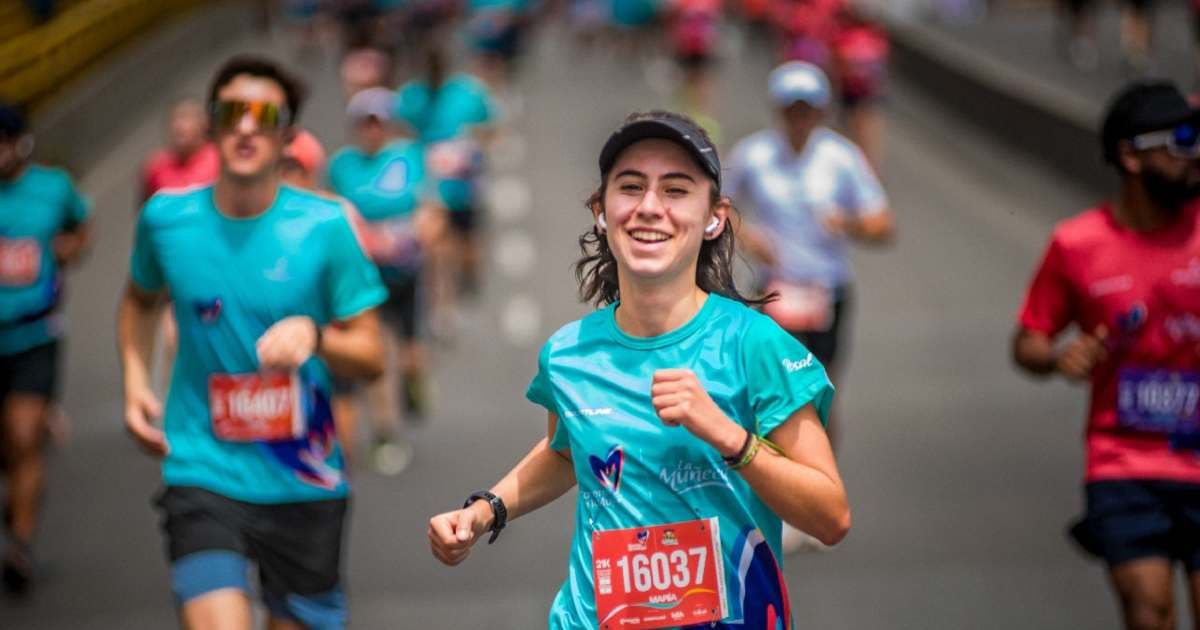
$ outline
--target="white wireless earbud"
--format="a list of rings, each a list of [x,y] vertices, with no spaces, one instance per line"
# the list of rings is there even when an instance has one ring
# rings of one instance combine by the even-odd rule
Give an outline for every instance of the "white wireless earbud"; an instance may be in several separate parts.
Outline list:
[[[606,220],[603,212],[598,214],[597,219],[597,225],[602,232],[607,230]]]
[[[720,224],[720,218],[714,217],[708,226],[704,229],[705,235],[710,235],[714,233],[719,228]]]

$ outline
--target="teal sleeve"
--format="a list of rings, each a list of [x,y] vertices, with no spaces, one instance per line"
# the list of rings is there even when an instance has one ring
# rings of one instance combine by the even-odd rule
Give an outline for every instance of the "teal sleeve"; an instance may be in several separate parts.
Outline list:
[[[487,124],[493,121],[495,109],[493,101],[485,88],[480,88],[477,95],[477,105],[472,122],[476,124]]]
[[[376,267],[367,257],[359,245],[347,218],[340,211],[337,218],[331,221],[327,245],[328,265],[325,272],[326,294],[332,319],[337,320],[348,319],[384,302],[388,295]]]
[[[68,176],[66,184],[66,196],[65,203],[66,209],[64,227],[69,230],[73,229],[77,226],[87,221],[90,214],[91,204],[78,190]]]
[[[130,277],[133,283],[147,291],[157,291],[163,288],[165,281],[161,266],[154,245],[151,222],[149,217],[151,200],[141,212],[136,226],[135,238],[130,261]]]
[[[398,91],[393,106],[393,117],[404,122],[411,127],[414,136],[420,136],[422,113],[425,99],[420,92],[419,87],[410,82],[401,87]]]
[[[551,438],[550,447],[556,450],[564,450],[569,448],[569,442],[564,421],[556,403],[549,371],[549,359],[551,344],[549,340],[540,351],[538,359],[538,368],[526,391],[526,398],[531,402],[544,408],[548,411],[558,415],[558,422],[554,434]]]
[[[767,317],[762,316],[749,326],[742,343],[743,361],[750,401],[757,423],[757,435],[766,436],[783,424],[797,411],[808,404],[813,404],[823,425],[827,423],[834,390],[823,366],[802,344]]]
[[[340,154],[335,154],[333,158],[329,163],[326,169],[325,178],[328,189],[341,196],[346,196],[342,186],[342,181],[340,176],[341,166],[341,158]]]

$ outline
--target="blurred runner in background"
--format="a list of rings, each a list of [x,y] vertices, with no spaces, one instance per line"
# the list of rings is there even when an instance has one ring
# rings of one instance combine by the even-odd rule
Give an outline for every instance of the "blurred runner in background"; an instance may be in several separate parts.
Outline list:
[[[843,9],[845,0],[773,0],[771,8],[772,21],[776,28],[775,38],[778,58],[785,61],[792,60],[808,62],[823,68],[828,68],[833,60],[830,45],[837,32],[839,15]]]
[[[639,59],[646,54],[656,50],[655,29],[659,26],[660,12],[663,8],[662,4],[669,0],[609,0],[609,21],[613,31],[613,40],[620,53],[634,56]]]
[[[1155,5],[1155,0],[1122,0],[1121,33],[1121,47],[1125,68],[1129,73],[1140,76],[1153,72],[1152,63],[1154,32],[1153,22]]]
[[[862,152],[851,142],[821,124],[832,98],[830,87],[822,71],[810,63],[790,61],[770,73],[768,94],[780,117],[780,125],[748,136],[734,147],[725,191],[748,214],[741,231],[747,253],[761,265],[759,274],[768,292],[778,293],[778,299],[766,305],[763,311],[806,346],[828,371],[835,385],[845,362],[839,352],[844,344],[853,294],[848,242],[884,243],[893,238],[894,228],[887,196]],[[794,550],[806,541],[791,529],[785,531],[785,549]],[[840,429],[836,413],[831,412],[828,427],[831,443],[837,444]]]
[[[433,270],[433,319],[435,336],[445,339],[453,338],[457,322],[456,297],[460,292],[475,296],[480,289],[481,235],[484,213],[482,192],[486,167],[484,149],[494,136],[497,113],[493,98],[485,83],[467,73],[450,71],[448,57],[440,47],[433,47],[426,51],[426,62],[422,73],[402,86],[397,93],[394,116],[412,128],[425,148],[428,176],[440,202],[448,211],[450,229],[438,245]]]
[[[329,168],[330,189],[354,203],[367,223],[369,249],[390,295],[380,310],[386,324],[383,333],[387,356],[385,377],[368,387],[373,431],[371,462],[378,473],[397,475],[407,467],[412,458],[412,446],[401,434],[402,422],[397,394],[401,395],[404,407],[404,420],[415,423],[427,414],[430,394],[426,371],[426,353],[422,338],[426,252],[444,229],[442,209],[428,203],[424,152],[418,142],[400,137],[402,124],[392,118],[395,93],[376,86],[353,96],[346,110],[355,143],[336,151]]]
[[[448,565],[458,565],[487,531],[492,543],[507,523],[552,502],[579,484],[569,573],[551,608],[547,625],[553,629],[665,627],[641,618],[656,614],[686,628],[771,629],[792,627],[792,613],[779,559],[781,519],[817,533],[829,545],[842,539],[850,527],[849,505],[823,425],[834,393],[820,362],[780,326],[748,307],[733,281],[734,232],[727,223],[734,209],[721,193],[721,168],[716,148],[698,124],[677,113],[632,114],[599,152],[600,187],[588,202],[594,224],[580,239],[586,253],[576,266],[582,297],[601,308],[553,334],[542,349],[526,398],[548,411],[547,435],[490,491],[472,493],[461,509],[432,517],[428,533],[435,558]]]
[[[35,140],[20,110],[0,101],[0,455],[7,484],[2,510],[5,545],[2,561],[3,587],[12,594],[26,594],[33,578],[33,548],[46,477],[44,449],[48,435],[48,421],[59,390],[61,343],[66,328],[58,311],[63,290],[63,271],[79,261],[89,242],[89,203],[81,196],[70,176],[65,171],[31,163]]]
[[[719,123],[716,119],[713,98],[714,84],[713,67],[717,61],[717,50],[722,9],[720,0],[672,0],[668,17],[670,50],[683,75],[683,82],[680,98],[681,110],[694,119],[708,132],[718,146],[722,143]]]
[[[340,562],[349,490],[329,404],[331,370],[344,378],[371,378],[382,372],[383,356],[375,307],[387,298],[376,270],[358,246],[340,203],[280,183],[279,160],[302,103],[303,87],[272,61],[255,57],[235,57],[216,73],[208,95],[222,171],[214,186],[154,195],[140,214],[130,264],[130,278],[118,312],[119,351],[124,375],[125,423],[134,440],[151,455],[162,458],[163,490],[156,499],[171,568],[171,585],[184,627],[194,630],[252,628],[251,593],[261,593],[272,629],[343,628],[347,617]],[[148,367],[160,310],[169,291],[179,328],[179,351],[165,411],[149,386]],[[250,564],[257,566],[258,588],[249,586]]]
[[[473,51],[477,55],[480,75],[494,93],[503,94],[510,110],[521,110],[519,93],[511,88],[515,64],[522,51],[532,20],[531,0],[466,0],[468,9],[465,27]]]
[[[162,189],[212,184],[216,179],[219,171],[219,160],[216,148],[209,140],[208,114],[198,99],[189,97],[180,99],[171,105],[166,122],[166,146],[152,153],[143,164],[140,204]]]
[[[1099,64],[1099,50],[1097,42],[1095,20],[1095,0],[1058,0],[1059,22],[1056,28],[1056,36],[1064,53],[1073,66],[1082,71],[1095,71]]]
[[[386,50],[366,44],[359,44],[347,50],[342,59],[340,70],[344,96],[347,100],[359,92],[372,87],[388,87],[394,70],[392,57]]]
[[[848,6],[842,14],[831,45],[834,74],[840,99],[841,110],[847,135],[863,152],[872,166],[878,170],[883,154],[884,118],[881,103],[886,95],[890,46],[887,34],[883,27]]]
[[[325,179],[327,159],[325,149],[317,138],[307,130],[296,129],[292,138],[283,150],[280,166],[283,183],[316,193],[341,203],[360,246],[369,253],[366,237],[367,231],[366,223],[352,203],[341,197],[321,191],[321,186]],[[357,395],[360,383],[351,379],[340,378],[335,375],[333,379],[332,409],[339,440],[348,469],[352,469],[355,463],[357,427]]]
[[[1129,85],[1110,103],[1101,131],[1103,154],[1122,180],[1118,196],[1057,225],[1024,299],[1013,344],[1015,363],[1033,375],[1059,375],[1091,386],[1086,428],[1085,513],[1070,532],[1086,551],[1104,560],[1128,630],[1176,628],[1173,569],[1179,563],[1187,574],[1194,619],[1200,614],[1200,260],[1200,177],[1196,161],[1200,156],[1200,118],[1172,83],[1148,82]],[[1057,341],[1069,327],[1076,333],[1063,344]]]

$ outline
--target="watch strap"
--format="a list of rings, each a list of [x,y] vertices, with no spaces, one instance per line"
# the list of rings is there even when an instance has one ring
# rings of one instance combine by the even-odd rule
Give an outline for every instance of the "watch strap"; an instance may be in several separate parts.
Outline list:
[[[464,509],[468,507],[478,500],[483,500],[487,501],[493,512],[494,520],[489,530],[492,534],[488,541],[488,545],[494,543],[500,533],[505,527],[507,523],[507,509],[502,499],[496,495],[486,490],[473,492],[464,503]]]

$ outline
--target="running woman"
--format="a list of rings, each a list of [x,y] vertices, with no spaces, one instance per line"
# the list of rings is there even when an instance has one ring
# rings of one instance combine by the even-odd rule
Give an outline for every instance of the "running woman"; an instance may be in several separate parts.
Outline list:
[[[721,193],[721,168],[715,147],[697,124],[680,114],[652,112],[632,115],[607,141],[599,155],[601,186],[588,202],[595,224],[579,239],[585,255],[577,264],[582,298],[606,306],[556,332],[542,349],[527,398],[548,410],[548,434],[490,491],[471,494],[463,508],[432,517],[428,531],[434,556],[448,566],[461,563],[485,532],[493,542],[508,522],[547,504],[579,484],[575,529],[568,575],[549,613],[549,628],[791,628],[790,609],[780,564],[781,524],[783,519],[833,545],[848,532],[851,512],[823,424],[834,393],[823,368],[810,352],[772,321],[748,307],[733,283],[734,234],[728,223],[734,208]]]
[[[396,94],[378,86],[356,94],[348,103],[347,114],[355,142],[337,151],[330,164],[329,178],[332,190],[355,205],[366,221],[371,254],[387,287],[390,297],[380,310],[387,325],[383,332],[389,359],[386,375],[368,389],[374,429],[371,460],[377,472],[393,476],[402,472],[411,460],[413,447],[400,435],[400,412],[396,394],[402,393],[406,420],[413,421],[427,414],[426,352],[420,336],[425,251],[443,228],[441,209],[426,202],[425,155],[420,144],[400,136],[402,125],[391,118]]]
[[[1091,386],[1086,428],[1085,514],[1070,532],[1083,549],[1107,562],[1109,578],[1121,604],[1126,629],[1174,629],[1173,574],[1177,563],[1187,572],[1193,608],[1200,602],[1200,420],[1196,409],[1200,394],[1200,201],[1200,178],[1196,161],[1200,154],[1200,119],[1174,85],[1162,81],[1129,85],[1111,102],[1101,131],[1104,156],[1122,179],[1118,197],[1057,224],[1021,309],[1013,347],[1015,362],[1032,375],[1059,375]],[[1057,343],[1068,327],[1076,330],[1068,341]]]
[[[62,293],[63,271],[79,261],[89,241],[89,203],[82,197],[67,172],[30,162],[35,142],[22,114],[15,107],[0,102],[0,440],[7,486],[3,507],[3,523],[7,545],[2,559],[4,588],[15,594],[28,593],[32,578],[32,553],[45,481],[44,449],[50,413],[58,392],[60,344],[66,326],[57,311]]]
[[[140,214],[130,266],[130,279],[118,312],[119,351],[124,374],[125,424],[137,444],[162,461],[164,489],[157,498],[171,571],[171,584],[184,628],[251,628],[250,592],[262,593],[273,629],[343,628],[347,614],[341,574],[341,551],[349,490],[330,412],[330,370],[345,378],[373,378],[383,371],[378,319],[374,308],[387,297],[376,270],[363,253],[339,203],[280,183],[280,157],[302,104],[302,87],[273,62],[259,57],[235,57],[217,71],[208,98],[222,169],[215,185],[152,197]],[[179,349],[165,411],[148,386],[148,366],[159,309],[169,291],[179,329]],[[260,585],[252,590],[247,571],[256,564]]]

